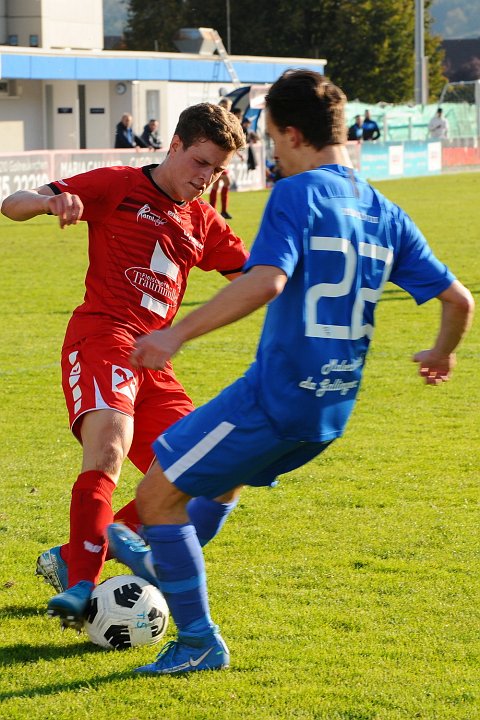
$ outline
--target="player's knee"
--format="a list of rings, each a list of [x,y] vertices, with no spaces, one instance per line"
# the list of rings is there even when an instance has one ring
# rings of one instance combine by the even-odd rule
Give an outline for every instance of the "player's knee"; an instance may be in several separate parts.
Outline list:
[[[83,459],[84,469],[96,469],[104,472],[115,480],[118,478],[124,460],[130,448],[133,434],[133,419],[117,411],[94,411],[86,414],[81,425],[81,438],[83,449]]]
[[[96,469],[104,472],[111,477],[116,480],[120,473],[123,462],[125,458],[125,451],[122,442],[118,439],[111,438],[104,441],[102,445],[92,452],[88,448],[84,448],[84,453],[88,461],[88,465],[94,465]],[[94,454],[94,460],[90,459]]]
[[[188,518],[186,507],[189,497],[169,482],[155,462],[137,488],[136,499],[136,505],[140,519],[144,524],[171,523],[186,522]]]

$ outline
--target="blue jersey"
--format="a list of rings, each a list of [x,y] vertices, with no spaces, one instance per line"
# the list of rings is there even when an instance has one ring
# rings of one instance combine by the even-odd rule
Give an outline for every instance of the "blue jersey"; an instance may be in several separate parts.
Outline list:
[[[375,308],[387,279],[411,294],[419,304],[436,296],[447,288],[455,278],[446,267],[435,258],[424,237],[405,212],[389,201],[351,170],[342,166],[328,165],[278,181],[273,189],[245,270],[257,265],[268,265],[281,268],[289,277],[284,290],[268,307],[255,361],[245,375],[255,391],[258,401],[280,437],[291,440],[328,441],[341,435],[352,410],[359,387],[373,330]]]

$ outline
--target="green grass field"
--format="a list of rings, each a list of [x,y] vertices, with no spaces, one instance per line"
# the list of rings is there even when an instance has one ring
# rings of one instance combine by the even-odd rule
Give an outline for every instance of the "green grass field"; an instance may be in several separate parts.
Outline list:
[[[277,489],[247,489],[222,534],[205,550],[213,616],[221,626],[233,657],[230,671],[180,677],[144,678],[131,675],[131,669],[152,659],[156,649],[104,652],[71,631],[64,633],[44,614],[50,588],[33,575],[38,552],[67,539],[69,492],[79,469],[80,451],[69,433],[60,385],[59,354],[64,329],[72,308],[81,301],[86,263],[86,225],[59,231],[53,218],[42,217],[23,224],[1,219],[0,458],[0,531],[2,556],[0,580],[0,718],[7,720],[119,719],[124,720],[404,720],[474,720],[480,717],[480,602],[478,430],[480,336],[477,322],[458,354],[458,365],[451,383],[435,388],[422,385],[410,356],[432,343],[440,307],[436,300],[420,308],[400,290],[389,284],[377,311],[377,328],[357,406],[346,433],[322,458],[283,478]],[[377,183],[387,195],[404,206],[429,238],[435,251],[479,299],[480,173]],[[187,345],[175,360],[176,371],[197,404],[205,401],[244,370],[252,359],[263,314],[259,313]],[[232,226],[248,243],[252,240],[268,193],[233,194],[231,198]],[[223,280],[194,271],[183,311],[207,299]],[[133,495],[139,473],[127,463],[114,501],[118,508]],[[123,566],[110,562],[103,576],[124,573]]]

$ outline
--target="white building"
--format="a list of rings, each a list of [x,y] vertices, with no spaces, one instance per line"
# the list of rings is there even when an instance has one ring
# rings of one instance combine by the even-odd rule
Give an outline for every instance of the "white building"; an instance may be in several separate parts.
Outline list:
[[[173,133],[179,113],[187,106],[202,101],[218,101],[220,89],[233,90],[235,74],[241,84],[271,84],[286,68],[297,67],[310,68],[323,74],[326,61],[309,59],[231,56],[226,63],[219,55],[203,54],[104,51],[102,0],[84,0],[80,3],[63,0],[0,0],[0,152],[15,152],[50,149],[109,148],[113,146],[115,126],[124,112],[131,112],[134,118],[134,130],[139,134],[150,117],[159,118],[161,138],[167,143]]]
[[[103,0],[82,0],[82,2],[69,2],[65,0],[0,0],[0,44],[7,44],[12,46],[39,47],[50,49],[74,48],[81,49],[103,48]]]

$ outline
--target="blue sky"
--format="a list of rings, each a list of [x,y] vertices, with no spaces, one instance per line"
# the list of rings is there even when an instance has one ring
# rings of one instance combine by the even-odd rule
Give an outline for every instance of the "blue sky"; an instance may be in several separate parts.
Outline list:
[[[461,38],[480,38],[480,0],[434,0],[433,4],[431,8],[431,13],[434,20],[433,30],[446,39]]]

